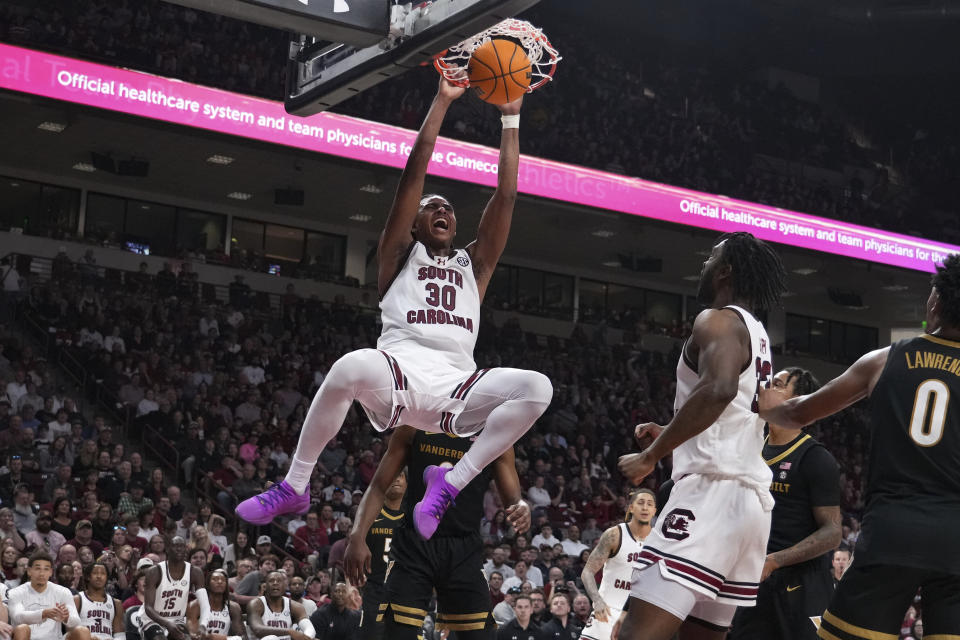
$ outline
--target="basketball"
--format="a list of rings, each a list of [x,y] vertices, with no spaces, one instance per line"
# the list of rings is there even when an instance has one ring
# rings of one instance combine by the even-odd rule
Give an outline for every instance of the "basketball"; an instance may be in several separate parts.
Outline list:
[[[474,51],[467,67],[469,83],[481,100],[496,105],[506,104],[519,98],[530,86],[532,77],[530,61],[524,49],[513,41],[505,39],[492,39],[482,45]]]

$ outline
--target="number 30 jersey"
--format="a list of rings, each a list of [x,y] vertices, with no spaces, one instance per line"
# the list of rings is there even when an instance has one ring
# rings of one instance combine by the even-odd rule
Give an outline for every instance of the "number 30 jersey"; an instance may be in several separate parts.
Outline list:
[[[749,487],[756,489],[767,511],[772,510],[774,502],[769,492],[772,474],[762,457],[764,438],[764,422],[755,411],[759,388],[768,386],[772,371],[770,344],[766,331],[762,324],[744,309],[732,305],[723,308],[738,314],[750,334],[751,354],[749,364],[741,371],[737,394],[714,423],[703,432],[683,443],[674,450],[672,478],[676,481],[688,474],[714,475],[737,479]],[[675,412],[683,406],[699,381],[696,363],[688,361],[685,344],[677,370],[677,388],[675,402]]]
[[[872,436],[869,455],[865,513],[855,552],[857,565],[888,564],[935,570],[960,575],[960,554],[956,553],[956,533],[960,528],[960,343],[928,335],[896,342],[890,348],[885,366],[870,397]]]
[[[424,244],[414,241],[411,246],[407,257],[380,303],[383,328],[376,347],[397,358],[406,374],[414,373],[415,368],[429,369],[432,374],[441,377],[472,372],[476,369],[473,357],[480,317],[480,299],[471,259],[465,250],[457,250],[445,257],[432,256]]]

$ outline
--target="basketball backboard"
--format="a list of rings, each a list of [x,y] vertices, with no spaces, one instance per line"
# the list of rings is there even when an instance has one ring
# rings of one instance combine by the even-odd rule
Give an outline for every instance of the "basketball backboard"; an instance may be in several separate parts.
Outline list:
[[[463,40],[523,11],[536,4],[540,0],[432,0],[403,4],[393,4],[390,8],[389,32],[376,44],[369,46],[353,46],[304,33],[291,43],[288,67],[285,106],[288,113],[305,116],[325,110],[387,79],[420,65],[431,63],[434,56]]]
[[[166,0],[172,3],[297,33],[301,33],[333,42],[346,43],[357,46],[370,46],[379,42],[386,36],[389,25],[391,0]]]

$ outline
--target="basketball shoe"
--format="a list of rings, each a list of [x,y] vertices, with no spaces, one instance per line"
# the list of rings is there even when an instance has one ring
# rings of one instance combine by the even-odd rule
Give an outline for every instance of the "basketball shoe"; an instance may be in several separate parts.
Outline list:
[[[414,506],[414,524],[419,534],[425,539],[430,539],[438,527],[443,516],[459,494],[459,490],[448,483],[445,477],[449,469],[430,464],[423,472],[423,477],[426,487],[423,499]]]
[[[245,500],[236,507],[235,512],[242,519],[252,524],[259,525],[269,524],[277,516],[294,513],[303,515],[310,509],[310,499],[309,488],[300,496],[285,480],[272,486],[265,492]]]

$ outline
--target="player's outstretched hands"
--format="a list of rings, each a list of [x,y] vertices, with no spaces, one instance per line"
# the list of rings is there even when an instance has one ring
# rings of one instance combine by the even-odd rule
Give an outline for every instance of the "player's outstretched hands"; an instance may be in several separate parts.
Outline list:
[[[507,507],[506,512],[507,519],[510,524],[515,530],[517,534],[521,534],[529,530],[531,523],[531,511],[529,506],[523,499],[516,503]]]
[[[771,387],[769,388],[760,387],[758,394],[758,412],[761,418],[768,419],[768,413],[785,402],[788,398],[786,394],[780,389]]]
[[[503,115],[516,115],[520,113],[524,94],[521,94],[520,97],[513,101],[497,106]]]
[[[645,438],[649,437],[651,441],[656,439],[664,430],[666,428],[655,423],[644,423],[636,426],[635,429],[635,438],[640,444]]]
[[[371,571],[371,562],[372,556],[369,548],[364,539],[357,539],[350,537],[345,551],[344,562],[344,572],[350,583],[358,587],[363,586],[366,581],[366,577]]]
[[[622,475],[626,478],[634,485],[638,485],[645,478],[652,473],[656,466],[657,460],[645,452],[628,454],[620,457],[618,463],[618,467]]]
[[[465,87],[461,87],[454,84],[441,75],[438,88],[437,96],[450,101],[454,101],[463,95],[465,91]]]

